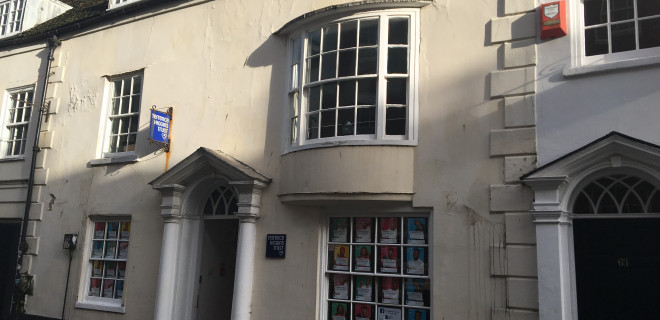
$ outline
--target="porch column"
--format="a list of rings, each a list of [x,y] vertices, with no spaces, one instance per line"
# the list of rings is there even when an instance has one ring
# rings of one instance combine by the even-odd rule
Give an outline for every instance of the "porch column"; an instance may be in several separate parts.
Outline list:
[[[174,313],[176,286],[178,263],[178,258],[181,229],[181,195],[185,187],[180,185],[162,185],[153,187],[162,193],[161,215],[164,219],[164,227],[158,278],[158,284],[154,317],[155,320],[172,320]]]
[[[252,297],[255,243],[256,227],[256,221],[260,215],[260,204],[261,192],[265,185],[255,181],[247,182],[229,182],[239,191],[238,207],[238,211],[235,215],[239,217],[239,230],[237,248],[233,298],[231,320],[250,320]]]
[[[534,190],[534,197],[533,209],[530,213],[535,224],[537,245],[538,292],[539,296],[539,320],[569,320],[576,319],[576,313],[574,292],[571,265],[572,246],[571,235],[571,219],[562,207],[563,189],[567,181],[567,177],[561,176],[559,177],[529,178],[522,181]]]

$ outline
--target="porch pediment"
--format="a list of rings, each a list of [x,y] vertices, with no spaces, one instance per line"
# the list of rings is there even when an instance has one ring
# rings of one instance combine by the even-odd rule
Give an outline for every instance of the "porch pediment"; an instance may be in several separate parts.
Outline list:
[[[270,183],[271,179],[261,174],[251,167],[227,154],[221,151],[201,147],[167,171],[149,183],[153,186],[172,185],[181,185],[185,186],[201,177],[213,174],[222,176],[232,183],[256,183],[264,186]]]
[[[540,179],[573,177],[584,171],[596,167],[616,167],[625,166],[626,161],[651,167],[657,167],[660,162],[660,146],[613,131],[606,135],[549,163],[538,168],[522,176],[521,181],[528,182]]]

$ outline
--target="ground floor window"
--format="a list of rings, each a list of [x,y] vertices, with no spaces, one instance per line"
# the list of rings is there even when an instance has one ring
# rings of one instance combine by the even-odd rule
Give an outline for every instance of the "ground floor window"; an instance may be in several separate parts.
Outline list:
[[[131,234],[131,219],[111,219],[109,220],[96,220],[92,222],[88,258],[87,269],[82,301],[76,306],[110,311],[124,311],[111,307],[123,307],[123,301],[127,268],[128,251]]]
[[[326,286],[324,304],[326,319],[337,320],[431,320],[430,296],[431,280],[429,274],[429,265],[431,254],[429,245],[428,216],[371,216],[369,217],[333,217],[329,218],[325,243],[327,264],[324,268]]]

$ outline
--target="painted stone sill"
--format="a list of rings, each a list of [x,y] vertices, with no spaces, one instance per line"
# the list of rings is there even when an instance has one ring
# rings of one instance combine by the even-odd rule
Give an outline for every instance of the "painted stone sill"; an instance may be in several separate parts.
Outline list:
[[[660,64],[660,55],[655,57],[651,57],[619,61],[607,63],[592,65],[570,67],[563,69],[563,75],[567,77],[577,76],[610,71],[626,70],[627,69],[645,66]]]
[[[97,166],[101,166],[117,164],[123,164],[134,163],[138,161],[138,159],[137,155],[126,155],[124,156],[120,156],[103,158],[95,159],[90,160],[89,163],[92,167]]]
[[[125,313],[125,308],[119,303],[116,304],[112,303],[90,302],[88,301],[80,301],[75,303],[75,308],[83,309],[87,309],[101,311],[119,313]]]
[[[0,162],[10,162],[21,161],[25,160],[25,157],[23,156],[17,156],[19,157],[14,157],[0,158]]]

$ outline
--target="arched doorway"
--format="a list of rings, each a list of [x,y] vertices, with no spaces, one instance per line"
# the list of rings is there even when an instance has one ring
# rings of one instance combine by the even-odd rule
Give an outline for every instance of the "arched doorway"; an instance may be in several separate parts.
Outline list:
[[[199,284],[196,304],[197,310],[197,320],[229,320],[231,316],[238,233],[238,218],[235,214],[238,209],[238,193],[234,188],[221,184],[210,192],[204,205],[201,216],[203,221],[203,234],[199,278]]]
[[[643,319],[660,314],[660,290],[660,218],[660,192],[657,184],[642,178],[638,175],[625,172],[612,173],[611,169],[588,180],[575,194],[571,212],[572,216],[578,319]]]

